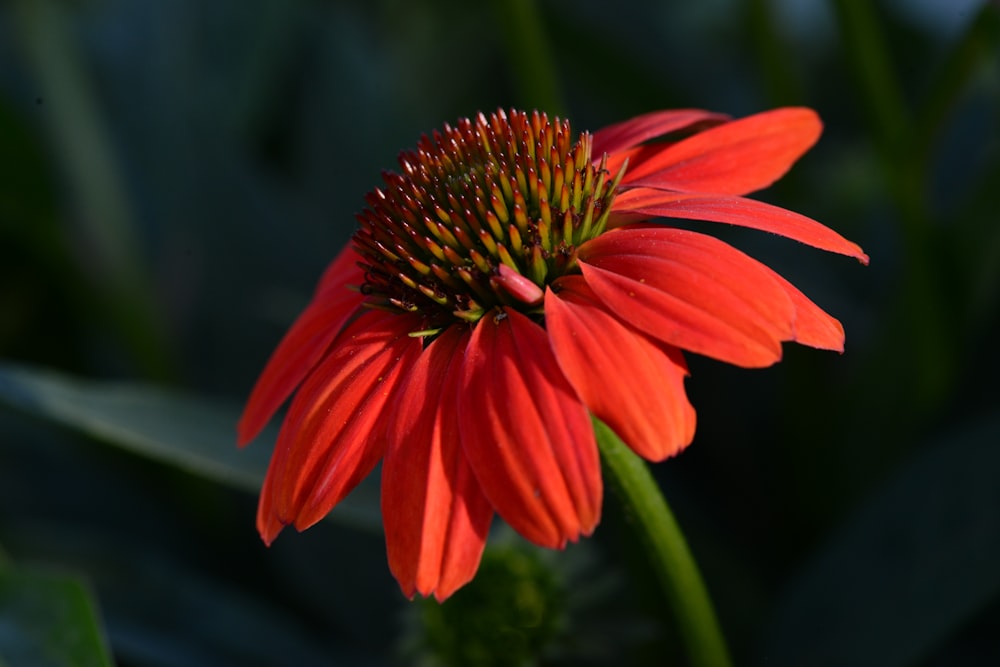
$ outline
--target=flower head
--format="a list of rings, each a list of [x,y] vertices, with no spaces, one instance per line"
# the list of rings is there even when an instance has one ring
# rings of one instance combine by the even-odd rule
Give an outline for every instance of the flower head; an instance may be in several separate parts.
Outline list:
[[[494,511],[523,536],[541,546],[557,548],[592,532],[601,516],[602,484],[591,414],[608,424],[637,454],[656,462],[677,453],[693,440],[696,415],[685,394],[683,349],[745,367],[767,366],[780,359],[784,341],[842,351],[842,326],[769,268],[710,235],[645,221],[660,217],[723,222],[768,231],[868,262],[860,248],[813,219],[742,196],[772,184],[818,139],[822,124],[809,109],[787,108],[738,119],[698,110],[661,111],[575,137],[566,121],[511,110],[464,120],[422,139],[415,150],[400,154],[400,172],[383,174],[384,186],[368,195],[355,237],[324,273],[313,299],[280,343],[252,392],[239,425],[240,444],[248,443],[294,391],[259,499],[258,529],[267,544],[288,524],[302,530],[319,521],[382,460],[382,509],[390,568],[408,597],[418,593],[444,599],[475,575]]]

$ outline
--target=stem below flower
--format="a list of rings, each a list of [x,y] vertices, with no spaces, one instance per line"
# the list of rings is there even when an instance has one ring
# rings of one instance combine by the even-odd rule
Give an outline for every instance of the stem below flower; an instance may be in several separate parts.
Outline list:
[[[614,487],[645,547],[681,630],[682,638],[686,645],[691,665],[702,667],[723,667],[731,664],[726,645],[705,587],[682,533],[659,488],[643,461],[635,454],[603,423],[594,418],[595,431],[606,475]]]

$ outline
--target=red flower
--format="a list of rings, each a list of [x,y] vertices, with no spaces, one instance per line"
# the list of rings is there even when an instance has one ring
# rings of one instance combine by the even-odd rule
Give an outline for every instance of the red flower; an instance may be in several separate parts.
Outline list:
[[[572,140],[568,122],[516,112],[477,116],[422,139],[416,150],[400,155],[401,173],[386,173],[384,187],[368,195],[359,230],[324,274],[313,299],[277,348],[253,390],[238,428],[241,445],[253,439],[282,403],[295,391],[261,493],[257,527],[268,545],[288,523],[302,530],[322,519],[382,459],[382,508],[390,568],[408,597],[418,592],[444,599],[473,577],[495,511],[525,538],[555,549],[592,532],[600,517],[603,486],[590,414],[604,421],[638,454],[655,462],[680,452],[693,438],[696,416],[684,392],[684,349],[745,367],[767,366],[781,359],[783,341],[842,351],[843,327],[768,267],[709,235],[637,221],[662,217],[723,222],[764,230],[868,262],[862,249],[810,218],[742,196],[772,184],[818,139],[822,125],[812,110],[789,107],[736,120],[696,109],[648,114]]]

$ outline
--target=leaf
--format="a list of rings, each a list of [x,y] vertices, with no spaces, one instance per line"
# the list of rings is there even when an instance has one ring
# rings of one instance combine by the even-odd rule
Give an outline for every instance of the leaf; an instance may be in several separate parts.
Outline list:
[[[39,667],[109,667],[113,665],[105,640],[103,629],[90,593],[82,580],[68,574],[23,568],[14,568],[0,562],[0,664]]]
[[[0,362],[0,401],[44,419],[62,424],[137,454],[225,484],[257,492],[262,483],[271,451],[263,443],[276,441],[276,428],[267,429],[257,443],[242,450],[236,448],[236,430],[239,408],[231,403],[169,391],[141,384],[76,379],[46,370]],[[376,475],[369,477],[331,513],[330,518],[369,530],[381,531]]]
[[[1000,594],[1000,449],[1000,415],[995,415],[924,450],[861,509],[811,565],[794,582],[780,604],[764,654],[768,665],[841,665],[889,667],[912,664],[944,642]]]
[[[964,34],[949,46],[949,51],[927,86],[926,100],[919,110],[918,123],[912,141],[920,148],[919,154],[926,155],[933,149],[933,145],[948,115],[957,105],[962,95],[966,94],[970,81],[977,75],[983,75],[995,66],[997,48],[1000,44],[1000,4],[987,2],[982,4],[975,17],[968,21]]]
[[[357,649],[348,639],[324,637],[324,632],[304,623],[281,603],[264,599],[257,592],[242,590],[225,581],[191,568],[173,555],[155,551],[109,535],[97,535],[98,539],[78,550],[73,556],[86,564],[102,594],[105,604],[108,633],[117,654],[124,663],[156,667],[206,667],[216,665],[277,665],[366,664],[361,655],[344,656]],[[113,548],[121,554],[119,563],[114,561]]]
[[[218,571],[212,563],[210,541],[202,552],[188,553],[189,545],[173,542],[175,549],[164,549],[161,542],[150,542],[136,534],[70,522],[36,521],[14,527],[9,543],[11,550],[38,561],[51,562],[56,558],[70,571],[85,572],[92,589],[99,595],[106,640],[120,664],[148,667],[212,667],[235,664],[241,667],[347,665],[371,667],[386,665],[381,656],[389,653],[383,634],[359,638],[366,623],[384,627],[383,620],[397,612],[401,597],[390,588],[391,595],[371,595],[371,582],[356,569],[342,578],[358,582],[360,595],[368,594],[364,600],[345,594],[343,588],[331,586],[329,576],[317,569],[340,563],[342,573],[354,564],[337,553],[346,536],[333,525],[325,534],[309,540],[312,546],[321,545],[322,557],[307,560],[314,569],[289,571],[283,565],[288,552],[309,552],[303,540],[287,542],[272,564],[251,565],[254,559],[231,560],[228,571]],[[307,586],[319,596],[319,604],[338,609],[330,621],[305,613],[299,601],[284,588],[287,581],[302,579],[303,571],[311,572]],[[248,566],[265,586],[243,585],[228,576],[229,572],[248,572]],[[357,542],[381,551],[380,539],[357,536],[345,550],[358,558]],[[31,667],[40,663],[11,661],[8,667]],[[0,666],[6,657],[0,640]],[[277,596],[260,589],[275,588]],[[282,583],[274,588],[276,575]]]

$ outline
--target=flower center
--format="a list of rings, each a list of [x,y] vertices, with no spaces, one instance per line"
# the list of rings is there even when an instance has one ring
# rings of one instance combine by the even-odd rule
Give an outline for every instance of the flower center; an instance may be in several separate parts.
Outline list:
[[[354,242],[366,273],[362,288],[368,306],[426,315],[429,330],[439,329],[456,320],[474,322],[499,305],[513,306],[528,314],[540,312],[545,286],[557,277],[578,271],[575,248],[604,230],[622,170],[609,181],[605,155],[596,167],[591,159],[591,136],[584,132],[573,142],[568,121],[547,118],[546,114],[498,111],[488,117],[480,113],[474,120],[465,119],[421,139],[416,150],[400,154],[401,173],[383,173],[384,187],[369,193]]]

